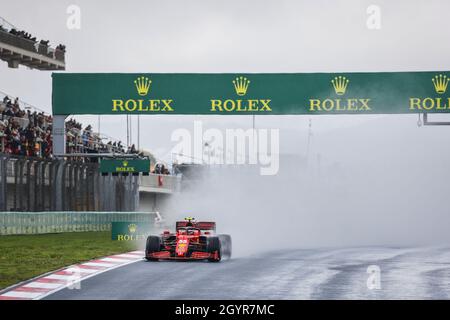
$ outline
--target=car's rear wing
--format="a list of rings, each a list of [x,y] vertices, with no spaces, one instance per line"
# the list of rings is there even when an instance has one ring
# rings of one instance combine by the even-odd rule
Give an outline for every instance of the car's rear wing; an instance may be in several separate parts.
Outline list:
[[[193,227],[197,228],[201,230],[211,230],[215,232],[216,230],[216,223],[214,222],[205,222],[201,221],[199,222],[192,222]],[[187,221],[177,221],[176,224],[176,229],[178,230],[179,228],[186,227],[188,223]]]

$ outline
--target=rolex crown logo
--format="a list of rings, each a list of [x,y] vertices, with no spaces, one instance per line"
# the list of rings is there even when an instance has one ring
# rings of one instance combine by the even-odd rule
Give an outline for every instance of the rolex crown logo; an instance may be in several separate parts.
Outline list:
[[[449,78],[445,75],[440,74],[439,76],[437,75],[433,78],[432,79],[435,89],[438,94],[442,94],[446,92],[448,83],[450,82],[450,78]]]
[[[340,76],[336,77],[331,81],[331,82],[337,95],[341,95],[345,94],[349,81],[346,77]]]
[[[134,81],[137,91],[140,96],[146,96],[148,93],[152,82],[149,78],[142,76],[140,77],[139,77]]]
[[[126,161],[123,161],[123,166],[126,167],[128,166],[128,161],[124,160]]]
[[[135,224],[132,224],[128,225],[129,232],[131,233],[135,233],[137,229],[137,225]]]
[[[250,82],[248,79],[242,76],[238,77],[232,81],[234,85],[235,89],[237,95],[242,96],[244,96],[246,93],[248,89]]]

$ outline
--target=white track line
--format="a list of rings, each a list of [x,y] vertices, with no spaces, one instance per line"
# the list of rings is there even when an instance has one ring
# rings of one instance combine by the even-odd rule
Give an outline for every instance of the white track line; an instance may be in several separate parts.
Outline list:
[[[45,277],[45,278],[49,279],[66,280],[68,281],[73,278],[73,275],[64,275],[52,274]]]
[[[96,276],[105,272],[113,270],[120,267],[124,266],[141,261],[142,261],[142,257],[141,259],[135,259],[137,260],[127,262],[123,264],[117,265],[114,267],[100,271],[100,272],[83,277],[80,281],[81,282],[90,278]],[[70,285],[64,285],[60,288],[58,288],[42,295],[34,299],[35,300],[40,300],[48,296],[66,288],[66,287]]]
[[[49,283],[39,282],[35,281],[27,284],[22,287],[27,288],[37,288],[50,289],[54,289],[59,287],[63,284],[59,283]]]
[[[41,293],[43,292],[32,292],[14,291],[10,291],[3,294],[2,295],[2,296],[16,298],[23,298],[34,299],[43,294]]]
[[[113,266],[117,264],[109,263],[92,262],[89,262],[85,263],[81,264],[81,265],[97,267],[104,267],[108,268]]]
[[[125,260],[127,259],[122,259],[107,257],[109,258],[103,258],[98,260],[101,261],[102,261],[114,263],[121,263],[125,262],[130,259]]]
[[[94,269],[90,268],[76,267],[70,267],[70,268],[63,270],[66,271],[75,275],[78,273],[85,273],[89,274],[96,273],[105,269]]]
[[[120,254],[116,256],[113,257],[124,258],[130,258],[127,260],[131,259],[135,259],[136,258],[136,254]],[[144,254],[141,254],[143,255],[140,255],[141,258]]]
[[[25,284],[12,287],[9,291],[3,292],[0,296],[6,298],[28,299],[39,300],[76,283],[108,271],[136,262],[141,261],[144,254],[141,250],[119,254],[97,259],[87,262],[61,269],[52,273],[37,277]],[[51,280],[56,281],[51,283]]]
[[[129,254],[133,254],[142,256],[143,254],[144,256],[144,251],[134,251],[127,253]]]

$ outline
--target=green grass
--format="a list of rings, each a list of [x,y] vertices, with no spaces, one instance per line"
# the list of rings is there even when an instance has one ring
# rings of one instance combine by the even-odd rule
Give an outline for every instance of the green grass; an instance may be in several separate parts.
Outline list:
[[[0,289],[51,271],[76,263],[104,256],[136,250],[137,244],[130,242],[111,241],[111,232],[84,232],[82,233],[70,233],[38,235],[8,236],[0,236]]]

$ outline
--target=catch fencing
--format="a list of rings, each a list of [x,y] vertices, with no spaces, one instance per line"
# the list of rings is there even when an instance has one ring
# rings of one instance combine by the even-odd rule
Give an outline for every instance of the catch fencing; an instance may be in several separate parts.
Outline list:
[[[107,231],[111,230],[111,222],[133,222],[154,223],[158,217],[157,213],[147,212],[36,212],[32,213],[18,212],[0,212],[0,235],[14,235],[37,234],[73,232],[102,231]]]
[[[104,211],[108,212],[121,211],[137,211],[139,203],[139,176],[103,176],[99,173],[98,164],[71,160],[60,160],[13,156],[0,154],[0,211],[29,212],[60,211]]]

